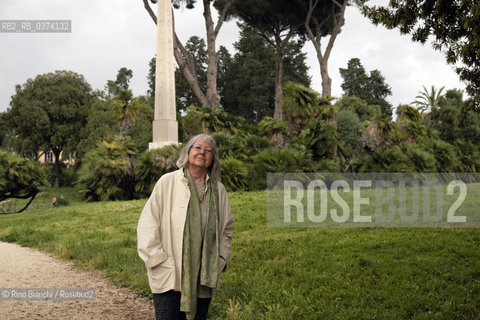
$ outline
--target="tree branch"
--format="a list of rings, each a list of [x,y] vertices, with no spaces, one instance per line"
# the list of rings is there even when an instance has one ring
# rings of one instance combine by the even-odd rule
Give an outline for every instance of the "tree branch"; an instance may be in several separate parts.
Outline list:
[[[215,28],[215,36],[217,36],[221,27],[222,26],[226,16],[226,14],[228,10],[233,4],[236,0],[229,0],[225,5],[222,11],[219,16],[219,18],[217,24]]]
[[[157,24],[157,18],[154,13],[148,2],[148,0],[143,0],[144,6],[147,11],[155,24]]]

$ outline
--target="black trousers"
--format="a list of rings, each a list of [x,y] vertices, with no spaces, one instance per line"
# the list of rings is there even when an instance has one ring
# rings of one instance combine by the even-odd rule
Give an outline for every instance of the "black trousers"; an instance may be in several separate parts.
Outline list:
[[[186,318],[185,313],[180,311],[180,305],[181,293],[176,291],[169,291],[164,293],[158,294],[153,294],[154,303],[156,320],[185,320]],[[206,320],[206,318],[211,300],[211,298],[198,298],[197,303],[197,310],[195,320]]]

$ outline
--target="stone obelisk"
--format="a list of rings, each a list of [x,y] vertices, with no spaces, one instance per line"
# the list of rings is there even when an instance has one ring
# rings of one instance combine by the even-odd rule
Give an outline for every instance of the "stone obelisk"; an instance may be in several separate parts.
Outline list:
[[[149,143],[149,150],[160,148],[167,145],[174,144],[178,144],[178,124],[176,120],[175,91],[174,65],[173,44],[173,24],[171,0],[158,0],[157,25],[156,62],[155,101],[155,105],[153,127],[153,142]]]

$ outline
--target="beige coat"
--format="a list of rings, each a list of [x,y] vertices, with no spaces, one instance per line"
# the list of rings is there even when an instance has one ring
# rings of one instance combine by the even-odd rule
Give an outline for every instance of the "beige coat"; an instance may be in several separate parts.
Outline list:
[[[138,247],[139,256],[145,262],[149,283],[152,293],[162,293],[170,290],[181,291],[182,252],[184,229],[188,204],[190,197],[190,190],[182,169],[161,176],[158,181],[140,216],[137,229]],[[218,181],[219,203],[219,256],[220,270],[224,270],[230,258],[230,250],[234,227],[234,222],[225,187]]]

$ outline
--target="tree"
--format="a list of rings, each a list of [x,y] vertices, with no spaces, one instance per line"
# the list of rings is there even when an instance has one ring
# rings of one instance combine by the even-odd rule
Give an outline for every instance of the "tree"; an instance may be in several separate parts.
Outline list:
[[[148,83],[147,95],[149,98],[153,98],[155,94],[155,90],[156,66],[156,57],[153,57],[149,62],[149,71],[147,75],[147,85]]]
[[[292,138],[299,135],[302,130],[306,127],[310,119],[314,117],[316,109],[318,106],[320,101],[318,93],[299,84],[289,82],[284,85],[285,98],[282,102],[282,116],[285,121],[287,137]]]
[[[154,119],[154,110],[153,106],[149,103],[149,99],[143,96],[139,96],[134,98],[132,102],[135,108],[138,112],[137,118],[132,127],[129,131],[129,135],[131,138],[134,145],[139,152],[143,152],[147,150],[149,144],[152,140],[152,123]]]
[[[416,100],[411,103],[416,105],[419,110],[423,113],[428,110],[434,112],[439,106],[440,99],[442,96],[443,87],[438,90],[432,85],[430,92],[423,85],[423,90],[420,94],[416,96]]]
[[[202,90],[206,90],[207,84],[208,55],[204,39],[193,35],[185,44],[185,48],[191,56],[197,73],[197,78],[199,85]],[[175,70],[176,103],[177,111],[184,111],[191,106],[197,105],[197,101],[191,89],[180,68],[176,67]]]
[[[121,89],[117,95],[110,101],[109,106],[114,116],[117,120],[120,128],[120,133],[122,137],[126,137],[133,126],[138,116],[138,105],[133,97],[132,91],[128,89]]]
[[[109,96],[111,97],[115,96],[119,94],[121,90],[127,90],[129,87],[129,83],[133,75],[133,71],[124,67],[122,67],[118,72],[115,81],[111,80],[107,81],[106,89]]]
[[[90,151],[96,148],[97,143],[103,140],[107,137],[119,133],[118,121],[114,117],[111,109],[109,105],[110,100],[106,98],[104,92],[100,92],[95,92],[95,94],[88,114],[83,136],[77,147],[76,159],[75,164],[77,168],[81,167],[84,155]]]
[[[220,104],[220,100],[218,96],[217,87],[218,55],[216,51],[216,40],[225,19],[226,14],[230,7],[236,0],[223,0],[221,9],[218,18],[216,26],[212,20],[211,0],[202,0],[203,8],[203,14],[205,21],[207,40],[208,63],[207,70],[207,85],[204,91],[200,85],[193,57],[182,44],[174,30],[174,56],[178,66],[190,87],[198,103],[202,106],[208,106],[214,108],[218,108]],[[176,0],[172,3],[177,9],[181,4],[185,3],[187,8],[192,8],[196,0]],[[148,0],[143,0],[144,6],[147,11],[156,25],[157,19],[150,6]],[[214,4],[219,1],[213,1]],[[156,1],[151,2],[156,3]]]
[[[480,93],[480,48],[480,44],[478,40],[480,36],[480,3],[476,0],[409,0],[395,1],[391,0],[387,6],[362,7],[362,13],[376,25],[381,24],[390,29],[396,28],[403,34],[410,34],[413,40],[424,44],[429,38],[433,38],[432,46],[445,54],[447,63],[457,65],[456,70],[462,80],[467,81],[467,90],[471,96],[476,98],[476,104],[478,108]]]
[[[195,68],[197,71],[197,77],[200,88],[204,91],[207,86],[207,76],[208,56],[204,39],[193,35],[185,44],[185,49],[189,52],[192,57]],[[175,76],[176,106],[178,112],[184,112],[189,106],[198,106],[198,100],[194,94],[181,69],[175,66]],[[222,77],[225,72],[227,67],[230,63],[231,58],[226,47],[220,46],[218,53],[217,91],[223,97],[224,93],[225,79]],[[147,76],[148,84],[149,88],[146,92],[150,98],[154,98],[155,88],[155,75],[156,59],[152,58],[149,63],[149,72]]]
[[[118,71],[116,81],[108,80],[106,87],[109,100],[109,106],[113,115],[118,121],[121,136],[126,137],[133,126],[138,116],[138,105],[133,97],[133,93],[129,88],[129,83],[133,75],[133,71],[124,67],[123,67]]]
[[[0,202],[10,198],[22,199],[26,199],[30,198],[29,202],[24,206],[26,207],[16,212],[22,212],[27,208],[41,189],[43,187],[47,186],[48,184],[44,170],[34,161],[25,159],[13,153],[8,153],[0,151]]]
[[[87,154],[79,171],[79,179],[76,185],[87,201],[130,200],[135,197],[135,163],[134,158],[137,151],[128,137],[114,136],[110,136],[98,143],[96,149],[92,150]]]
[[[339,140],[342,143],[344,150],[345,148],[347,152],[350,156],[357,144],[360,137],[360,131],[362,127],[360,120],[358,116],[355,112],[348,110],[340,110],[337,115],[337,129]]]
[[[239,24],[240,30],[240,39],[233,44],[237,52],[231,59],[222,55],[224,69],[221,74],[221,90],[223,94],[222,105],[225,111],[242,116],[248,120],[257,123],[266,116],[273,116],[274,111],[275,87],[275,50],[267,44],[264,38],[256,34],[253,29],[244,24]],[[287,45],[284,61],[284,81],[292,81],[306,86],[310,86],[310,79],[307,74],[308,68],[305,62],[306,56],[297,42],[291,42]]]
[[[379,105],[383,114],[390,116],[392,115],[392,106],[385,98],[392,94],[390,86],[385,82],[385,78],[381,75],[380,71],[376,70],[371,71],[369,75],[366,72],[363,66],[358,58],[353,58],[349,60],[346,69],[340,68],[340,72],[343,82],[341,86],[347,96],[361,98],[369,105]]]
[[[372,121],[381,114],[381,108],[377,105],[369,105],[362,99],[357,97],[343,96],[337,101],[336,105],[340,111],[350,111],[356,113],[362,122],[368,121]]]
[[[8,133],[8,124],[6,118],[6,114],[5,112],[1,112],[0,115],[0,147],[3,146],[4,139],[5,139]]]
[[[59,187],[60,165],[60,155],[62,151],[66,154],[75,152],[83,133],[92,99],[91,87],[85,80],[83,76],[71,71],[54,71],[56,72],[39,75],[33,80],[29,79],[22,85],[17,85],[15,94],[10,103],[11,109],[7,110],[9,126],[14,132],[18,138],[20,143],[18,151],[25,155],[36,158],[39,152],[51,150],[55,157],[55,187]]]
[[[322,81],[322,96],[331,96],[331,79],[328,72],[328,61],[335,41],[344,23],[344,16],[348,0],[329,0],[325,1],[313,0],[296,0],[304,11],[304,19],[306,34],[314,46],[319,64]],[[327,45],[324,52],[322,52],[321,43],[321,39],[330,35]]]
[[[237,17],[246,23],[256,33],[264,38],[275,50],[275,105],[274,118],[281,118],[282,114],[281,108],[283,97],[283,64],[287,46],[295,37],[303,34],[303,21],[298,20],[299,14],[299,8],[297,4],[287,0],[241,0],[232,4],[231,9],[228,13],[228,17]],[[303,45],[304,40],[300,38],[300,44]]]

